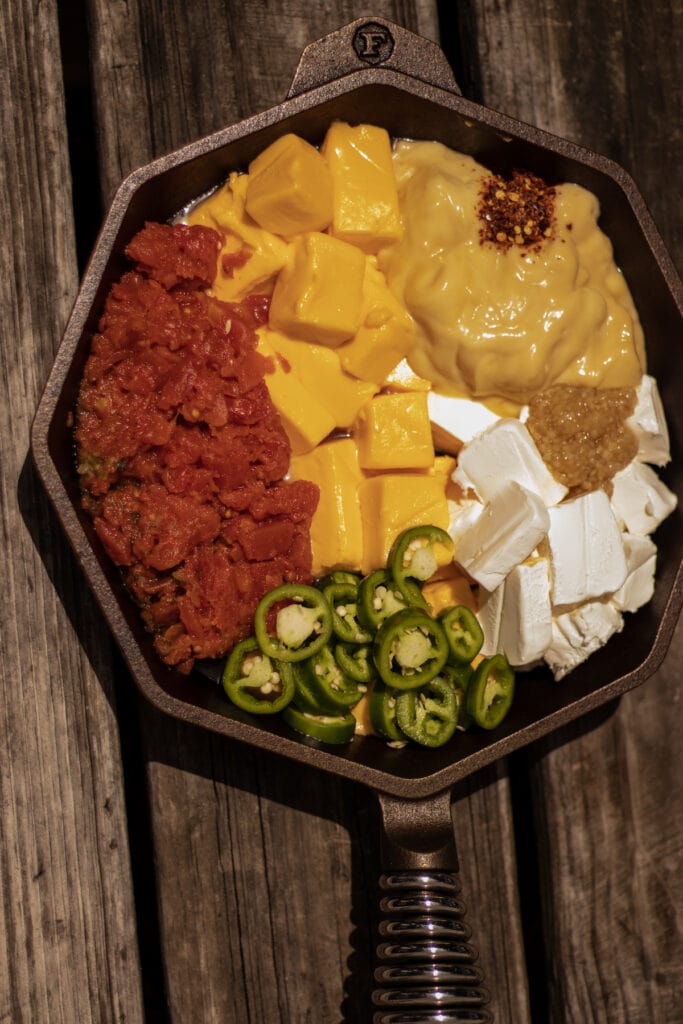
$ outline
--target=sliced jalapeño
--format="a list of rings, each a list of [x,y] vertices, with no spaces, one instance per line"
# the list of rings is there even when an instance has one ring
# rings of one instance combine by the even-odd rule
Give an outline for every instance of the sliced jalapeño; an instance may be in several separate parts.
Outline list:
[[[417,689],[437,675],[447,661],[449,650],[445,635],[439,623],[419,608],[407,608],[397,612],[385,621],[377,633],[373,648],[374,660],[379,674],[386,685],[399,690]]]
[[[449,658],[454,664],[463,665],[468,665],[479,652],[484,640],[482,628],[476,616],[470,609],[463,605],[458,605],[443,612],[439,618],[448,642],[450,653]]]
[[[332,614],[323,594],[314,587],[301,584],[284,584],[267,593],[257,605],[254,620],[255,632],[261,651],[269,657],[286,662],[297,662],[310,657],[327,644],[332,633]],[[275,636],[269,629],[271,611],[275,613]]]
[[[489,730],[497,727],[504,719],[512,703],[515,686],[515,675],[505,655],[499,653],[483,660],[476,668],[467,688],[466,699],[466,711],[481,728]]]
[[[352,739],[355,731],[356,721],[353,715],[349,712],[338,715],[315,714],[310,712],[302,711],[290,704],[284,710],[282,716],[285,722],[294,730],[308,737],[330,744],[338,745],[347,743]]]
[[[440,564],[453,557],[453,542],[448,533],[439,527],[428,525],[414,527],[404,531],[396,538],[390,550],[387,562],[387,567],[393,578],[397,588],[407,603],[427,609],[428,605],[420,590],[419,583],[424,583],[434,575]],[[446,556],[439,558],[442,553]]]
[[[396,718],[400,730],[415,743],[427,747],[438,747],[444,745],[452,736],[458,723],[459,709],[462,694],[445,675],[438,675],[419,689],[402,693],[396,699]]]
[[[294,679],[291,665],[274,660],[263,654],[255,637],[250,637],[237,644],[233,649],[226,663],[222,678],[222,683],[227,695],[236,706],[253,714],[275,714],[287,706],[294,696]]]

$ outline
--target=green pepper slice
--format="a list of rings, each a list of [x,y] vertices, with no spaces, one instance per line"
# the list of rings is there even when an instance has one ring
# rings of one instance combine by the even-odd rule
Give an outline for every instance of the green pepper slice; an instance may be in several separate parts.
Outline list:
[[[481,728],[489,730],[495,728],[502,722],[510,707],[513,699],[515,686],[515,675],[505,656],[499,653],[481,661],[475,670],[467,690],[466,699],[466,711]]]
[[[372,655],[372,650],[369,644],[358,645],[339,642],[334,649],[334,657],[342,672],[359,683],[368,684],[376,677],[376,669]]]
[[[336,714],[357,704],[368,687],[347,676],[338,665],[330,647],[325,647],[301,664],[302,685],[298,688],[298,693],[307,693],[311,698],[313,706],[307,700],[295,702],[301,705],[305,702],[304,710]]]
[[[449,552],[453,552],[453,542],[448,533],[436,526],[427,525],[414,527],[404,531],[396,538],[390,550],[387,562],[387,567],[391,574],[399,591],[407,603],[428,609],[427,600],[422,596],[419,586],[415,581],[424,582],[431,578],[439,567],[434,549],[437,544],[446,547]]]
[[[476,616],[470,609],[463,605],[459,605],[442,612],[439,616],[439,620],[445,632],[450,651],[449,660],[456,664],[463,665],[470,664],[473,659],[479,652],[482,646],[484,638],[481,626]]]
[[[445,635],[439,623],[419,608],[407,608],[397,612],[385,621],[379,630],[374,641],[373,654],[376,666],[380,676],[386,685],[399,690],[411,690],[419,688],[437,675],[446,663],[449,651]]]
[[[314,587],[301,584],[284,584],[267,593],[257,605],[254,620],[256,637],[263,653],[274,659],[287,662],[296,662],[308,658],[326,645],[332,633],[332,614],[323,594]],[[271,635],[268,628],[268,616],[274,606],[280,603],[284,605],[276,614],[275,636]]]
[[[235,646],[226,662],[222,678],[222,684],[227,695],[236,706],[253,714],[275,714],[287,706],[294,696],[294,679],[291,666],[285,663],[276,661],[263,654],[256,638],[252,637],[242,641]]]
[[[392,577],[389,571],[385,569],[377,569],[362,579],[358,589],[357,610],[359,621],[370,632],[374,633],[389,616],[406,607],[408,603],[396,588]]]
[[[460,731],[467,731],[471,726],[473,722],[472,716],[466,711],[466,696],[469,684],[473,676],[474,671],[471,665],[452,665],[449,661],[440,674],[448,673],[448,677],[462,696],[456,728]]]
[[[332,614],[332,626],[334,634],[342,641],[349,644],[366,644],[371,641],[372,637],[371,633],[364,630],[358,620],[357,609],[358,585],[346,582],[337,582],[329,584],[324,588],[323,593],[330,607]]]
[[[397,691],[391,689],[378,680],[374,684],[369,701],[369,712],[370,720],[373,730],[388,741],[399,741],[407,739],[399,728],[396,719]]]
[[[298,662],[291,665],[293,672],[295,694],[291,703],[301,710],[313,714],[319,714],[322,710],[320,706],[318,698],[311,688],[307,676],[302,669],[305,662]]]
[[[361,580],[361,574],[350,571],[351,570],[337,569],[332,570],[316,581],[316,585],[319,589],[324,590],[329,585],[333,583],[346,583],[354,585],[357,588]]]
[[[459,703],[462,699],[462,695],[444,675],[438,675],[420,689],[401,693],[396,699],[396,715],[398,726],[403,733],[417,744],[427,747],[438,747],[443,745],[452,737],[458,721]]]
[[[283,710],[282,719],[294,730],[308,737],[330,744],[340,745],[349,742],[354,735],[356,723],[354,716],[349,712],[342,715],[329,715],[313,714],[302,711],[290,704]]]

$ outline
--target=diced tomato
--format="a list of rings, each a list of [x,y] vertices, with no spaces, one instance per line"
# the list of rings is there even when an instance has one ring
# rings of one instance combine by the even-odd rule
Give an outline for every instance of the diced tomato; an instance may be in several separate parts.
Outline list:
[[[286,581],[309,581],[311,566],[310,523],[320,495],[314,483],[284,481],[290,458],[289,442],[263,379],[270,363],[256,351],[256,327],[268,321],[269,296],[255,295],[240,303],[224,303],[200,290],[214,281],[220,236],[211,229],[149,224],[131,242],[126,252],[138,265],[111,288],[85,368],[78,401],[75,436],[84,505],[108,554],[121,569],[163,661],[187,673],[196,657],[220,657],[251,630],[255,607],[264,593]]]
[[[222,242],[221,236],[211,228],[178,224],[172,226],[158,223],[147,223],[143,229],[133,238],[126,250],[126,255],[137,264],[139,270],[158,282],[166,289],[171,289],[181,283],[187,286],[197,288],[210,286],[216,275],[218,253]]]

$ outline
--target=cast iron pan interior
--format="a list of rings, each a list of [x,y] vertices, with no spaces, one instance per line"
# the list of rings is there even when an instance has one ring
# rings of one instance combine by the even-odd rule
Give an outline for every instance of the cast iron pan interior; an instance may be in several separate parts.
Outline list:
[[[683,494],[683,410],[677,400],[683,391],[683,362],[680,351],[682,300],[680,283],[652,221],[631,179],[619,166],[577,146],[461,98],[439,48],[386,21],[395,45],[388,61],[361,59],[351,47],[358,21],[308,48],[304,55],[292,91],[307,90],[264,112],[191,144],[131,174],[117,191],[88,267],[33,425],[32,448],[37,467],[91,586],[141,691],[154,705],[172,716],[367,784],[384,793],[416,799],[445,789],[462,777],[640,684],[658,667],[668,646],[683,600],[683,535],[677,510],[658,531],[659,562],[654,600],[635,615],[627,615],[624,631],[559,684],[545,668],[519,676],[517,699],[508,718],[495,734],[461,734],[439,750],[394,750],[372,738],[357,738],[346,748],[331,750],[296,739],[281,722],[256,723],[228,705],[219,687],[197,671],[188,679],[162,665],[119,578],[81,508],[69,422],[89,344],[109,288],[126,268],[122,250],[146,220],[168,220],[192,199],[216,187],[233,169],[244,169],[251,159],[281,134],[294,131],[317,145],[333,119],[380,124],[393,136],[436,140],[467,153],[497,173],[529,168],[551,183],[574,181],[596,193],[602,208],[601,225],[613,242],[617,262],[629,283],[645,329],[650,370],[659,382],[671,432],[672,463],[661,476],[681,498]]]

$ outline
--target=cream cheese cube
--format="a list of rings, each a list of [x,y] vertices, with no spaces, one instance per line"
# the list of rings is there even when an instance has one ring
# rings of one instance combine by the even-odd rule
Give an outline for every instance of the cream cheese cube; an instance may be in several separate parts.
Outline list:
[[[572,605],[587,601],[617,590],[626,579],[627,569],[621,533],[607,497],[603,490],[597,490],[549,510],[550,526],[548,537],[552,578],[552,601],[554,606]]]
[[[622,587],[611,596],[611,601],[619,611],[634,612],[653,597],[657,550],[653,541],[648,537],[643,537],[624,533],[623,539],[628,575]]]
[[[560,680],[592,654],[607,643],[611,636],[623,629],[623,617],[618,609],[608,602],[595,601],[590,602],[554,618],[552,624],[552,641],[544,656],[545,660],[551,669],[556,680]]]
[[[660,466],[666,465],[670,460],[670,446],[668,430],[664,411],[656,381],[652,376],[646,374],[642,378],[637,391],[637,403],[633,414],[626,422],[636,436],[639,448],[636,457],[639,461]]]
[[[628,533],[644,536],[652,533],[677,505],[677,498],[657,476],[649,466],[634,460],[627,467],[616,474],[613,479],[612,507],[618,521]]]
[[[479,402],[468,399],[445,395],[430,390],[428,394],[428,408],[435,444],[442,450],[457,453],[461,447],[499,419],[498,415]]]
[[[521,564],[513,569],[504,582],[504,595],[498,643],[512,665],[517,667],[531,664],[541,658],[552,642],[552,618],[550,594],[549,564],[547,559],[540,558],[532,562]]]
[[[525,425],[513,418],[503,418],[493,424],[467,444],[458,455],[458,466],[452,478],[463,487],[470,483],[483,501],[491,500],[501,485],[501,478],[511,480],[540,497],[546,507],[555,506],[567,493],[567,488],[554,478],[545,464],[532,437]]]
[[[481,654],[487,657],[502,651],[499,640],[501,618],[504,599],[505,581],[494,591],[490,592],[481,587],[479,591],[479,606],[477,612],[477,617],[482,628],[484,637]]]
[[[455,560],[482,586],[491,591],[495,590],[514,567],[524,561],[548,532],[549,524],[548,512],[542,500],[535,494],[513,481],[508,481],[501,486],[473,523],[464,530],[455,545]]]
[[[448,532],[457,548],[461,536],[479,517],[483,511],[484,507],[482,503],[475,499],[464,498],[460,501],[448,500],[449,521]]]

